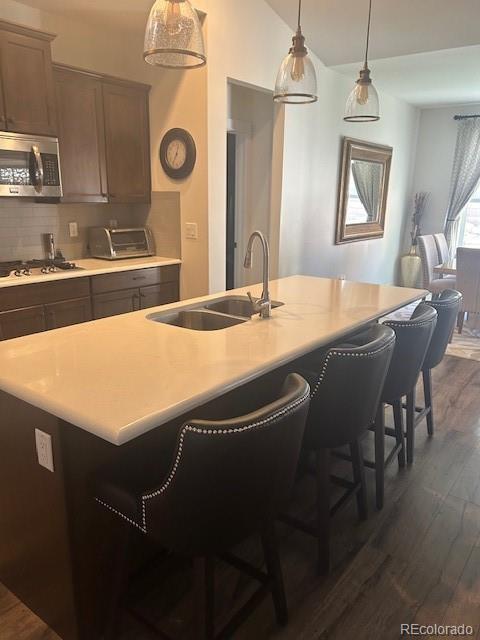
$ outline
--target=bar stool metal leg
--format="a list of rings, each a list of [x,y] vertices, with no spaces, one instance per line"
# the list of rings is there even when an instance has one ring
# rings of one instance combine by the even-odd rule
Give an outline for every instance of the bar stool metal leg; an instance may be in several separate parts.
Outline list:
[[[362,520],[366,520],[368,516],[368,507],[365,470],[361,440],[358,440],[351,444],[350,447],[353,469],[354,482],[360,484],[360,488],[356,495],[357,505],[359,518]]]
[[[330,568],[330,551],[329,547],[330,527],[330,450],[326,449],[321,449],[316,452],[316,469],[317,491],[317,530],[318,552],[318,559],[317,570],[319,575],[328,575]]]
[[[376,481],[376,503],[377,509],[382,510],[384,503],[384,485],[385,463],[385,408],[384,403],[381,402],[378,407],[375,422],[375,459]]]
[[[214,640],[214,606],[215,600],[214,593],[215,589],[214,570],[214,558],[210,556],[209,557],[195,558],[194,562],[195,582],[195,589],[197,613],[197,632],[196,637],[200,640]]]
[[[288,623],[288,612],[282,572],[275,532],[273,523],[269,523],[264,530],[262,534],[262,542],[266,565],[268,574],[272,582],[272,594],[277,621],[279,625],[284,626]]]
[[[406,412],[406,421],[407,443],[407,463],[412,465],[414,458],[415,432],[415,388],[407,395]]]
[[[427,427],[427,431],[429,436],[433,436],[434,432],[433,403],[432,405],[432,387],[431,370],[426,368],[423,372],[424,395],[425,397],[425,408],[429,409],[426,415]]]
[[[393,407],[394,421],[396,441],[398,446],[400,447],[398,454],[398,462],[400,468],[405,467],[406,462],[405,455],[405,447],[404,424],[402,403],[402,399],[399,399],[393,403]]]

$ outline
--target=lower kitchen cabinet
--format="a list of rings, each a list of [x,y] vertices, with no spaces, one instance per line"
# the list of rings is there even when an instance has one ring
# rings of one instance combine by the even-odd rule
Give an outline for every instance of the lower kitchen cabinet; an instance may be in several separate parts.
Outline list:
[[[178,282],[171,282],[162,284],[140,288],[140,308],[145,309],[175,302],[179,300]]]
[[[149,308],[179,301],[179,268],[176,264],[164,267],[144,269],[96,276],[92,278],[93,317],[97,319]]]
[[[28,308],[9,311],[0,313],[0,340],[6,340],[31,334],[41,332],[46,330],[46,318],[44,306],[36,306]]]
[[[162,267],[152,267],[87,277],[68,279],[9,287],[0,290],[0,341],[86,322],[91,320],[118,315],[179,301],[179,268],[176,264]]]
[[[139,288],[131,289],[99,294],[93,296],[93,317],[98,319],[123,314],[139,310]]]
[[[63,301],[56,303],[45,305],[47,330],[59,328],[89,321],[93,319],[90,297]]]

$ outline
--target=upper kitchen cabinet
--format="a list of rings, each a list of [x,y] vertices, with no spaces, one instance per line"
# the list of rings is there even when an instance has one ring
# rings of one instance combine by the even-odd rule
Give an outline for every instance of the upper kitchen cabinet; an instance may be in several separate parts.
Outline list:
[[[149,135],[149,116],[148,105],[149,87],[143,85],[109,82],[103,82],[103,93],[105,124],[105,132],[109,201],[115,203],[149,203],[151,195],[150,154]]]
[[[3,129],[20,133],[43,135],[57,135],[55,100],[50,45],[55,36],[35,30],[2,21],[0,21],[0,70],[3,98],[0,113]]]
[[[54,73],[56,92],[63,191],[63,202],[108,202],[108,193],[106,166],[104,121],[101,79],[92,75],[56,66]]]
[[[59,130],[59,140],[64,202],[150,203],[151,195],[149,123],[148,99],[150,86],[116,79],[93,72],[56,64],[54,70]]]

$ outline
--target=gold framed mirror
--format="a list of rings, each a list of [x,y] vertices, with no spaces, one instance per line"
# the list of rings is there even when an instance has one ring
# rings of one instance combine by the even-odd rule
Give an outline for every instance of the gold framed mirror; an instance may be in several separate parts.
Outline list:
[[[336,237],[336,244],[340,244],[384,237],[384,231],[389,180],[393,148],[351,138],[345,137],[343,141],[342,158],[339,186]]]

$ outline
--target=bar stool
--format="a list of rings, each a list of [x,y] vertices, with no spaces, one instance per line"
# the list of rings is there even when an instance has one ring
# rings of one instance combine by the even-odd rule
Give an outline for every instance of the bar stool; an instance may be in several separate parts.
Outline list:
[[[290,374],[276,399],[253,413],[224,421],[193,420],[185,423],[180,430],[173,460],[167,473],[162,475],[159,470],[124,466],[106,471],[95,483],[95,495],[97,502],[111,512],[122,526],[118,554],[119,560],[112,588],[105,638],[111,640],[118,638],[119,604],[128,581],[128,551],[130,534],[135,530],[142,532],[155,543],[175,553],[193,558],[196,572],[197,630],[199,639],[230,638],[233,631],[268,591],[272,594],[278,623],[284,625],[287,621],[287,608],[273,522],[288,498],[296,469],[310,400],[310,390],[306,381],[298,374]],[[261,586],[245,605],[219,633],[215,633],[214,606],[214,561],[215,555],[260,581]],[[261,534],[266,565],[266,574],[228,552],[233,546],[255,533]]]
[[[424,391],[425,407],[416,407],[417,414],[415,426],[426,417],[428,435],[432,436],[434,432],[434,422],[432,398],[432,384],[431,371],[442,361],[449,343],[453,334],[462,303],[462,297],[461,293],[455,290],[446,290],[431,300],[425,302],[437,311],[437,322],[425,359],[422,370]]]
[[[282,515],[282,520],[307,533],[316,537],[318,542],[318,574],[328,573],[330,565],[329,538],[329,520],[350,497],[356,496],[359,517],[364,520],[367,516],[367,499],[361,439],[373,422],[395,343],[395,334],[391,328],[380,325],[374,325],[367,330],[349,339],[347,344],[331,349],[325,354],[321,368],[316,372],[304,372],[311,385],[311,401],[303,445],[304,451],[315,454],[316,498],[316,522],[307,523],[288,515]],[[330,450],[347,445],[350,447],[353,470],[353,483],[330,474]],[[330,508],[330,481],[346,489],[340,499]]]
[[[406,396],[406,413],[407,463],[413,463],[414,451],[415,403],[415,392],[417,383],[437,321],[437,312],[433,307],[425,303],[420,303],[414,311],[410,319],[385,321],[384,325],[393,329],[396,337],[395,348],[383,389],[374,425],[372,429],[375,433],[375,462],[366,462],[365,465],[376,470],[376,501],[378,509],[382,509],[384,502],[384,480],[385,468],[397,454],[400,468],[405,466],[405,454],[402,400]],[[385,428],[385,404],[393,406],[395,429]],[[396,437],[396,445],[385,460],[385,435]]]

